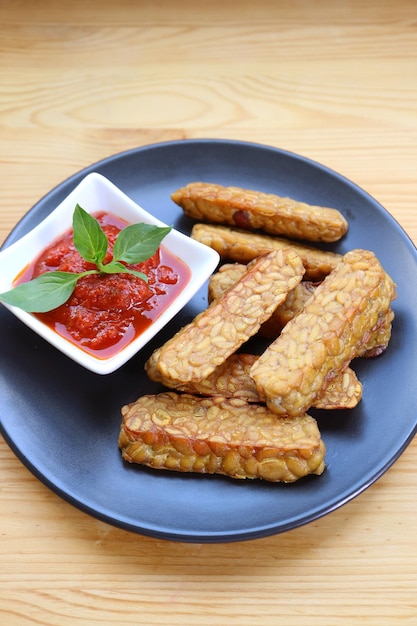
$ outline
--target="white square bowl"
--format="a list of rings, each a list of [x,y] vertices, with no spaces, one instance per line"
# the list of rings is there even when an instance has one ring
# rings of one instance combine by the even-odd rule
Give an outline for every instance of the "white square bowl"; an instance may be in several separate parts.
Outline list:
[[[167,226],[163,222],[147,212],[101,174],[91,173],[85,177],[73,191],[38,225],[28,233],[0,253],[0,293],[10,290],[17,275],[30,263],[50,244],[72,226],[73,213],[77,202],[87,213],[109,212],[125,220],[130,224],[142,222],[158,226]],[[169,306],[151,324],[148,328],[117,353],[107,358],[99,358],[89,354],[57,333],[33,315],[13,306],[3,303],[11,312],[34,331],[62,352],[85,368],[98,374],[109,374],[122,366],[159,332],[190,300],[213,272],[220,260],[217,252],[176,230],[172,229],[163,241],[163,245],[174,255],[181,259],[189,267],[191,274],[189,282]]]

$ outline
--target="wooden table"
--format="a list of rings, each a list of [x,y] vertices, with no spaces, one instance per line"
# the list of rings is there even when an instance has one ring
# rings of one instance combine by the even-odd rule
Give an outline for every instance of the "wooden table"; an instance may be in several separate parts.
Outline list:
[[[414,0],[342,1],[192,0],[55,1],[3,0],[0,4],[0,242],[39,198],[73,173],[105,156],[149,143],[182,138],[223,138],[256,141],[300,153],[344,174],[378,199],[417,243],[417,32]],[[320,520],[278,536],[231,544],[184,544],[148,538],[109,526],[73,508],[35,479],[0,440],[0,623],[9,625],[155,624],[336,626],[358,624],[417,624],[417,531],[417,440],[413,441],[393,467],[361,496]]]

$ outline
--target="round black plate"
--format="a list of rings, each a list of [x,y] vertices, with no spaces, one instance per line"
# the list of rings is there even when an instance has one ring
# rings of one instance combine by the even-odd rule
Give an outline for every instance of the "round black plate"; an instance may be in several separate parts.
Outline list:
[[[191,224],[169,198],[172,191],[195,179],[291,196],[302,201],[336,207],[349,219],[349,234],[332,249],[343,253],[357,247],[372,249],[398,285],[398,299],[394,302],[395,318],[391,343],[385,354],[375,360],[357,360],[353,365],[363,385],[363,400],[355,410],[338,412],[314,411],[327,447],[327,469],[321,477],[312,476],[290,485],[253,481],[239,481],[217,476],[186,475],[156,471],[123,462],[117,445],[121,406],[159,388],[145,377],[143,365],[150,352],[206,305],[206,288],[201,289],[191,302],[152,343],[116,373],[103,377],[84,370],[30,331],[7,310],[0,306],[0,389],[1,433],[22,462],[47,486],[80,509],[114,525],[146,535],[180,541],[219,542],[258,538],[292,529],[331,512],[362,492],[389,468],[411,440],[417,429],[417,395],[414,388],[417,377],[417,298],[416,281],[417,257],[415,247],[400,226],[375,200],[347,179],[308,159],[270,147],[242,142],[219,140],[186,140],[147,146],[113,156],[80,171],[46,195],[17,225],[4,245],[10,245],[43,219],[90,171],[101,172],[147,210],[188,234]]]

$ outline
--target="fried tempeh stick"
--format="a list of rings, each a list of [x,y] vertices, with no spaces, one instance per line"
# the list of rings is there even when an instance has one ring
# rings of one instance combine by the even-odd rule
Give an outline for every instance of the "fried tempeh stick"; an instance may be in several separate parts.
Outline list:
[[[263,323],[259,331],[260,336],[270,338],[276,338],[288,321],[294,317],[302,308],[307,301],[311,296],[318,283],[314,283],[310,281],[302,281],[292,290],[288,294],[285,300],[272,314],[270,318]],[[246,270],[246,265],[237,263],[233,264],[226,264],[220,267],[218,271],[211,276],[208,285],[208,300],[211,302],[220,297],[226,289],[230,288],[243,274]]]
[[[247,404],[241,399],[209,398],[198,398],[192,395],[167,392],[162,394],[141,396],[136,402],[121,408],[123,417],[119,438],[119,446],[126,461],[138,463],[157,469],[213,474],[222,474],[236,479],[259,478],[274,482],[292,482],[309,474],[321,474],[324,470],[325,447],[315,420],[307,414],[290,420],[277,417],[264,406]]]
[[[201,182],[193,182],[173,193],[171,197],[183,210],[186,215],[194,219],[224,224],[249,230],[262,230],[267,233],[312,241],[336,242],[348,231],[348,223],[338,209],[312,205],[286,197],[235,187],[226,187],[216,184]]]
[[[251,375],[255,381],[259,392],[271,410],[277,414],[293,416],[305,412],[326,388],[336,373],[343,371],[384,321],[390,308],[390,302],[395,296],[395,286],[372,252],[364,250],[353,250],[345,255],[338,266],[317,289],[302,311],[287,324],[279,336],[266,350],[251,368]]]
[[[191,381],[201,381],[210,375],[212,371],[241,346],[245,341],[258,332],[260,326],[286,297],[287,293],[301,280],[304,270],[301,260],[291,249],[273,252],[259,258],[250,265],[243,277],[199,315],[151,355],[144,367],[153,380],[158,380],[169,387]]]
[[[218,396],[243,399],[249,403],[264,403],[263,399],[259,394],[254,381],[250,374],[251,367],[259,357],[257,355],[242,353],[235,353],[230,356],[205,379],[199,382],[194,382],[172,385],[175,390],[195,395],[201,395],[209,397]],[[329,410],[354,408],[362,398],[362,386],[353,370],[349,367],[342,373],[333,379],[320,398],[316,400],[314,407]]]
[[[248,232],[224,226],[205,224],[195,224],[192,229],[191,236],[195,239],[217,251],[223,260],[229,260],[241,263],[247,263],[259,256],[274,250],[290,248],[300,256],[305,268],[304,278],[308,280],[320,281],[333,270],[341,259],[341,255],[330,251],[326,251],[282,238]]]

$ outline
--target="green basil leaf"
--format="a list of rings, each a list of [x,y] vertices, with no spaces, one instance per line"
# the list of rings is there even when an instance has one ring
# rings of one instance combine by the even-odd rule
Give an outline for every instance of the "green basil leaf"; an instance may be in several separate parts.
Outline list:
[[[121,262],[117,261],[113,261],[106,264],[99,264],[99,268],[101,272],[109,274],[124,273],[132,274],[139,278],[140,278],[146,282],[148,282],[148,277],[144,273],[133,270],[124,266]]]
[[[128,225],[120,232],[115,242],[113,250],[113,256],[114,260],[123,261],[130,264],[135,264],[140,263],[150,258],[157,250],[164,237],[171,231],[172,227],[160,227],[143,223]]]
[[[35,312],[39,313],[49,311],[65,303],[69,298],[73,292],[78,279],[82,274],[63,272],[57,271],[55,272],[47,272],[28,282],[21,284],[9,291],[0,294],[0,299],[4,302],[22,309],[27,312]]]
[[[100,225],[96,219],[84,210],[81,206],[77,204],[73,214],[73,238],[75,247],[82,257],[87,261],[95,264],[99,263],[105,258],[108,246],[108,240]]]

